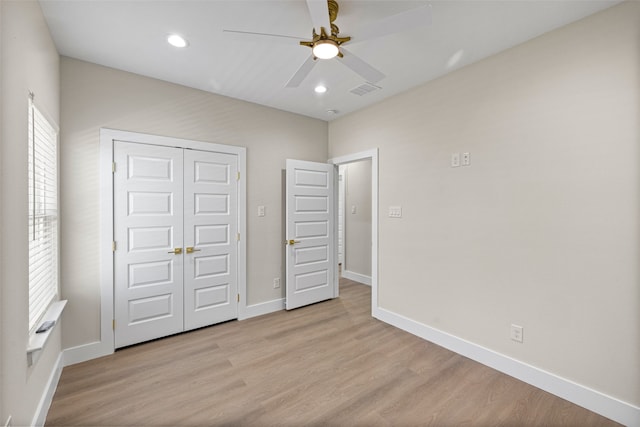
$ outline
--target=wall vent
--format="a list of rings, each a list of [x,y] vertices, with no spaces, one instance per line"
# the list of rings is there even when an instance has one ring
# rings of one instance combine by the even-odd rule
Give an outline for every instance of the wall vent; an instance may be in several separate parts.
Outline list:
[[[367,82],[349,91],[352,93],[359,96],[363,96],[372,92],[377,91],[381,89],[381,87],[374,85],[370,83]]]

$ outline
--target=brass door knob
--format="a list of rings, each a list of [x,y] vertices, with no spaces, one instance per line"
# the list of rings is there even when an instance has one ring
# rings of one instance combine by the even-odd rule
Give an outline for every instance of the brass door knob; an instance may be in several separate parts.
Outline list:
[[[173,251],[169,251],[168,253],[172,253],[178,255],[176,254],[181,254],[182,252],[182,248],[178,247],[179,248],[174,248],[174,250]]]
[[[196,249],[193,247],[187,247],[186,249],[186,253],[189,254],[195,252],[201,251],[200,249]]]

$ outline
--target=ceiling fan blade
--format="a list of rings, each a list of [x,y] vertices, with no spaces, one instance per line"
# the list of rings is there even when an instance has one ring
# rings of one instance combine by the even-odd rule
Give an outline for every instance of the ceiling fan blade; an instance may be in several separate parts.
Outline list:
[[[313,68],[315,66],[316,60],[314,60],[313,56],[309,56],[307,59],[294,74],[287,83],[285,87],[289,88],[293,88],[298,87],[301,83],[307,76]]]
[[[430,25],[432,22],[432,9],[431,5],[426,5],[416,8],[387,17],[373,23],[365,25],[352,32],[353,43],[369,40],[408,30],[422,26]]]
[[[317,34],[321,33],[320,27],[324,27],[327,33],[330,34],[331,30],[331,27],[329,19],[329,13],[327,0],[307,0],[307,4],[313,25],[314,25]]]
[[[245,31],[235,30],[231,30],[223,29],[223,33],[235,37],[248,40],[250,39],[254,41],[259,40],[269,43],[275,42],[290,45],[299,45],[299,40],[302,38],[290,36],[277,34],[262,33]]]
[[[376,83],[386,77],[383,73],[378,70],[343,47],[341,49],[343,56],[342,58],[338,57],[337,59],[346,66],[364,78],[368,83]]]

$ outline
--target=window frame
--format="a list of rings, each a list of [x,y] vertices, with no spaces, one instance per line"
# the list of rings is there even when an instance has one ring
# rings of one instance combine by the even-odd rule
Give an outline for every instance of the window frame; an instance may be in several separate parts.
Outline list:
[[[60,221],[59,210],[59,129],[56,123],[33,102],[34,97],[30,96],[28,107],[27,157],[28,181],[28,254],[29,266],[28,327],[30,334],[38,327],[52,303],[59,299],[59,265],[59,225]]]

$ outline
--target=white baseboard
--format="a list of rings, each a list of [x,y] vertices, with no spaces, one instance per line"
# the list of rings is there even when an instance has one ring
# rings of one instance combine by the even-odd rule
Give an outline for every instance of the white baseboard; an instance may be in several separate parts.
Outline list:
[[[63,353],[60,353],[54,365],[50,376],[46,385],[46,387],[41,398],[31,423],[31,426],[37,427],[44,426],[48,412],[62,372],[63,366]]]
[[[278,311],[285,310],[285,299],[277,299],[275,300],[269,301],[262,303],[247,306],[243,318],[239,320],[247,319]]]
[[[372,315],[382,321],[476,361],[532,385],[615,421],[630,427],[640,427],[640,408],[584,386],[478,345],[384,309],[377,307]]]
[[[341,274],[341,276],[347,279],[355,281],[366,285],[371,286],[372,281],[370,276],[362,275],[364,274],[357,273],[347,270],[343,270]]]
[[[100,341],[91,343],[63,350],[64,360],[64,366],[68,366],[108,355],[113,353],[113,348],[110,348]]]

